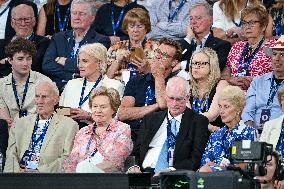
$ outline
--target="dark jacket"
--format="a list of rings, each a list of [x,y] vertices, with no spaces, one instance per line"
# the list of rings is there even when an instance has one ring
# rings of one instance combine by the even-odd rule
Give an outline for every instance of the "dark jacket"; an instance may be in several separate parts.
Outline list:
[[[200,167],[201,159],[203,153],[208,140],[208,119],[204,116],[194,112],[193,110],[186,108],[182,117],[179,132],[177,136],[174,154],[174,158],[173,167],[177,169],[186,169],[196,171]],[[163,110],[165,111],[155,112],[150,114],[144,117],[144,118],[137,142],[134,147],[132,154],[135,156],[138,161],[138,165],[142,168],[142,164],[149,149],[150,149],[149,145],[162,124],[164,120],[167,115],[168,110]],[[156,155],[159,156],[159,154]]]
[[[219,62],[219,66],[221,71],[225,68],[228,54],[229,54],[231,48],[231,44],[229,42],[215,37],[211,34],[208,37],[206,42],[204,46],[212,49],[215,50],[218,56]],[[183,55],[182,60],[187,60],[188,62],[186,68],[187,71],[188,69],[189,61],[192,55],[192,49],[194,49],[193,44],[189,44],[186,40],[183,39],[179,41],[181,45],[183,50],[187,49],[187,52]]]

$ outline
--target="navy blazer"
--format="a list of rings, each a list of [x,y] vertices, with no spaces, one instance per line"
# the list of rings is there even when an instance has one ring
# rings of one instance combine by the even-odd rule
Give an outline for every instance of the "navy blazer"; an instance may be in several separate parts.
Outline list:
[[[231,44],[229,42],[215,37],[211,34],[208,37],[204,46],[212,49],[215,50],[218,56],[219,62],[219,66],[221,71],[225,68],[228,54],[229,54],[231,48]],[[186,53],[183,55],[182,60],[187,60],[188,62],[186,68],[187,72],[188,71],[189,61],[192,55],[193,44],[189,44],[186,40],[183,39],[179,41],[181,45],[183,50],[187,49]]]
[[[73,79],[74,74],[79,72],[77,65],[77,58],[69,58],[72,51],[74,44],[73,30],[69,31],[65,31],[57,33],[53,36],[44,56],[42,67],[43,73],[52,79],[57,85],[60,91],[62,91],[65,85],[69,80]],[[107,48],[109,48],[110,44],[109,38],[96,33],[93,29],[89,29],[82,41],[82,45],[90,43],[101,43]],[[63,57],[67,58],[64,66],[61,65],[55,62],[56,57]]]
[[[200,114],[196,113],[192,110],[188,108],[186,108],[182,117],[179,132],[177,136],[175,148],[174,155],[173,167],[177,169],[186,169],[196,171],[200,167],[201,159],[203,153],[208,140],[208,119],[204,116]],[[142,168],[142,164],[149,149],[150,149],[149,145],[162,124],[164,120],[167,115],[168,109],[163,111],[155,112],[145,116],[143,120],[141,129],[138,138],[137,142],[134,147],[132,155],[135,156],[139,166]],[[159,156],[159,154],[156,155]]]

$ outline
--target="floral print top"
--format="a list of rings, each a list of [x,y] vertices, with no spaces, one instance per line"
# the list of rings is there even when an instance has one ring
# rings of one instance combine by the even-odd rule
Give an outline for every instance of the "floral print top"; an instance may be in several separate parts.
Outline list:
[[[111,65],[112,62],[118,59],[117,58],[117,57],[122,56],[128,53],[129,53],[130,47],[129,40],[124,40],[115,44],[110,47],[107,53],[107,61],[108,65]],[[155,54],[154,55],[154,50],[158,48],[158,43],[157,41],[149,40],[145,40],[142,44],[144,50],[144,54],[146,59],[150,59],[154,58]]]
[[[77,164],[82,161],[91,156],[92,153],[96,150],[102,155],[105,161],[110,161],[115,165],[118,170],[122,170],[124,163],[125,159],[129,156],[133,148],[133,144],[131,138],[131,133],[129,125],[113,119],[110,124],[106,130],[99,139],[93,132],[94,125],[92,124],[87,126],[83,128],[76,134],[72,151],[67,159],[64,163],[64,167],[65,171],[70,172],[75,172]]]
[[[242,122],[244,121],[240,121],[240,123],[236,125],[233,129],[229,130],[228,126],[226,126],[211,134],[201,160],[201,165],[205,165],[208,161],[214,162],[218,167],[221,163],[224,163],[224,159],[227,160],[228,158],[228,149],[232,146],[234,141],[237,140],[237,141],[248,140],[254,141],[257,137],[257,131],[253,127],[247,126]]]
[[[271,57],[268,56],[264,51],[264,47],[271,47],[274,43],[275,39],[268,39],[270,40],[266,40],[262,46],[256,54],[252,60],[248,67],[248,71],[251,77],[252,76],[259,76],[272,71],[272,66]],[[231,71],[231,76],[233,77],[237,76],[240,59],[244,48],[246,44],[246,41],[239,41],[234,44],[231,49],[227,58],[227,66]]]

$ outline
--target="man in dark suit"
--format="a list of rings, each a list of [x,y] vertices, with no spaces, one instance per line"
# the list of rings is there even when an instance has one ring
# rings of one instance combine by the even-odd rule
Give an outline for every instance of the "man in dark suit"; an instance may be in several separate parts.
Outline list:
[[[42,73],[42,65],[43,57],[47,48],[49,43],[49,39],[45,37],[34,34],[34,28],[36,24],[36,19],[35,15],[37,15],[38,14],[34,12],[33,3],[31,2],[24,2],[23,0],[23,2],[12,8],[11,15],[12,19],[11,20],[11,25],[15,32],[16,32],[15,35],[10,37],[5,40],[5,46],[6,46],[12,41],[17,38],[25,38],[31,41],[35,44],[37,49],[37,53],[33,56],[32,69],[34,71],[36,71]],[[2,59],[1,62],[7,64],[6,67],[7,67],[4,75],[2,76],[9,74],[11,71],[10,66],[8,62],[7,60],[7,56],[5,54],[3,50],[0,55]]]
[[[209,4],[205,2],[206,3],[198,3],[194,4],[189,12],[190,17],[189,18],[189,24],[187,30],[187,36],[183,39],[180,42],[184,51],[182,60],[186,61],[182,66],[188,70],[189,61],[194,51],[204,47],[209,47],[216,51],[219,61],[220,70],[222,71],[226,64],[227,57],[229,53],[231,47],[230,43],[221,39],[214,37],[210,30],[213,22],[213,12],[212,8]]]
[[[200,165],[200,161],[208,139],[208,135],[207,128],[209,123],[207,118],[186,107],[187,102],[189,101],[190,93],[190,87],[187,81],[179,77],[174,77],[168,80],[165,97],[168,109],[159,112],[155,112],[145,116],[140,133],[139,133],[137,142],[134,147],[132,155],[136,156],[137,164],[129,168],[129,172],[139,172],[145,170],[156,172],[154,176],[164,171],[179,169],[186,169],[196,171]]]

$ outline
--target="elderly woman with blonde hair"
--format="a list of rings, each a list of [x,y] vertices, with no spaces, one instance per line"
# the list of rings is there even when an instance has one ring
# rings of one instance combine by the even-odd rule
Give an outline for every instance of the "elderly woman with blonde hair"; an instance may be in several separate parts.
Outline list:
[[[88,44],[81,47],[78,54],[78,66],[81,78],[73,79],[67,83],[63,92],[60,99],[59,105],[63,107],[67,107],[72,108],[68,111],[63,113],[68,115],[72,118],[81,123],[89,123],[92,121],[91,114],[91,110],[88,104],[90,95],[94,89],[100,86],[104,86],[108,88],[112,87],[118,91],[121,98],[124,90],[124,85],[117,80],[109,79],[105,74],[107,66],[106,64],[107,54],[106,56],[107,50],[102,44],[98,43],[94,43],[92,44]]]
[[[89,102],[89,106],[92,110],[91,116],[94,121],[93,123],[83,128],[76,134],[73,148],[68,158],[64,164],[64,168],[66,172],[106,172],[119,172],[123,170],[124,161],[132,151],[133,145],[131,138],[130,126],[117,120],[114,117],[120,105],[120,98],[118,93],[115,89],[102,86],[94,90]]]
[[[220,72],[219,63],[217,55],[215,51],[209,48],[205,47],[194,52],[191,58],[189,66],[189,71],[191,78],[192,93],[190,100],[190,106],[195,112],[200,113],[207,117],[210,123],[208,127],[209,131],[213,132],[217,130],[224,125],[221,120],[219,113],[218,98],[221,91],[224,87],[229,84],[224,80],[220,80]]]
[[[221,171],[225,169],[230,163],[228,156],[228,149],[232,146],[234,141],[250,140],[253,141],[256,139],[257,131],[253,127],[247,126],[244,123],[241,119],[241,113],[244,107],[245,103],[245,96],[243,91],[239,87],[233,86],[226,86],[221,92],[218,99],[218,102],[220,110],[220,114],[222,121],[225,125],[224,127],[213,133],[211,135],[208,142],[202,157],[201,164],[202,166],[199,171],[202,172],[208,172]]]

